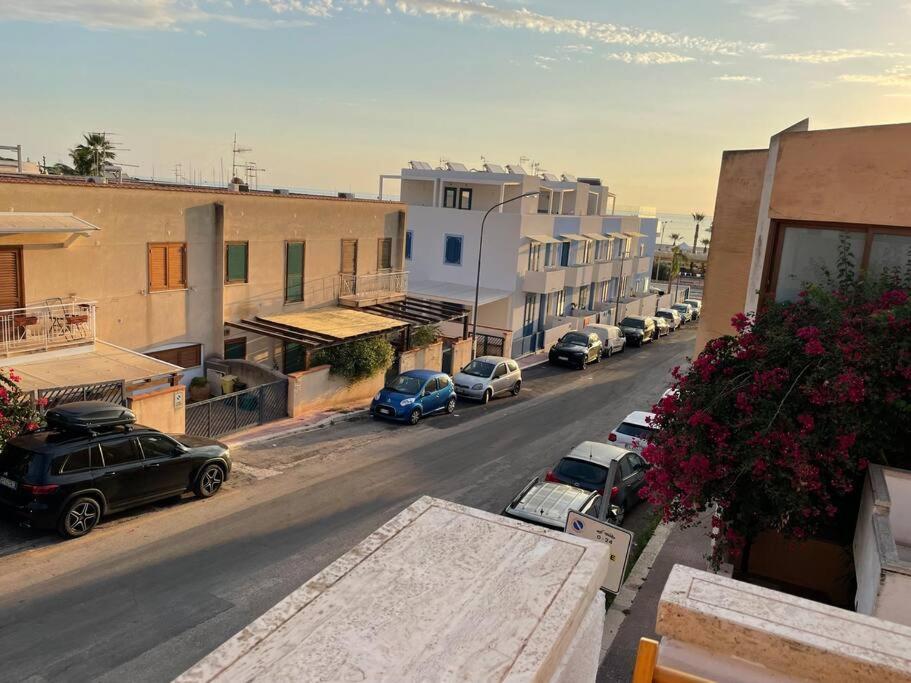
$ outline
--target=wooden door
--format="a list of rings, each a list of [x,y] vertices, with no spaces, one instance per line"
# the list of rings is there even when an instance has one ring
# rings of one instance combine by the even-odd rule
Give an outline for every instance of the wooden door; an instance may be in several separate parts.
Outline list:
[[[341,264],[341,270],[342,274],[354,275],[357,271],[357,240],[353,239],[343,239],[341,242],[342,255]]]
[[[0,252],[0,310],[24,307],[22,268],[22,252],[21,247],[1,247]]]

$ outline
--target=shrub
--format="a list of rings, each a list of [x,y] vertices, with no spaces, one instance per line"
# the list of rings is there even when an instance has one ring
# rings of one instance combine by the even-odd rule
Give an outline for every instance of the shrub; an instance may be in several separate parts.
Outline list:
[[[43,422],[43,418],[39,410],[47,405],[47,399],[40,398],[33,404],[29,395],[23,392],[19,387],[20,377],[15,374],[13,370],[0,370],[0,449],[4,446],[9,440],[21,434],[34,431],[40,428]]]
[[[201,376],[197,376],[192,378],[190,382],[190,387],[204,387],[208,386],[208,382],[206,378]]]
[[[718,505],[716,518],[721,530],[712,560],[717,567],[726,552],[733,560],[760,531],[777,530],[793,538],[804,538],[811,534],[834,535],[847,542],[851,538],[859,491],[869,462],[908,468],[911,462],[911,318],[908,283],[893,273],[870,284],[854,280],[853,268],[840,267],[825,288],[809,287],[796,302],[773,304],[755,316],[737,315],[731,321],[737,333],[710,341],[686,371],[674,370],[677,393],[664,397],[655,408],[657,434],[643,454],[652,464],[643,495],[663,509],[664,519],[690,523],[706,505]]]
[[[438,325],[424,325],[414,329],[411,335],[411,343],[414,348],[419,348],[436,342],[441,336]]]
[[[327,364],[331,366],[331,372],[346,378],[351,383],[371,377],[389,367],[394,357],[394,352],[390,343],[382,336],[358,340],[321,350],[316,353],[313,360],[315,364]]]

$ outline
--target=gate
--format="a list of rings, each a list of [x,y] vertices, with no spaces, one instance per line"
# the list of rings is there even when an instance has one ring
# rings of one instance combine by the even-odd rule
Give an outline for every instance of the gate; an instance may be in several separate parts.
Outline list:
[[[288,385],[286,380],[280,380],[241,391],[186,405],[186,434],[212,438],[222,436],[254,426],[281,419],[287,416],[287,395]]]
[[[476,336],[475,356],[482,356],[489,355],[496,356],[504,356],[504,338],[480,333],[479,332]]]
[[[47,404],[43,409],[47,410],[61,404],[79,401],[94,400],[104,401],[126,406],[125,384],[123,380],[109,382],[42,389],[37,390],[37,398],[47,399]]]
[[[442,364],[441,371],[451,376],[453,373],[452,360],[453,349],[450,341],[444,341],[444,345],[442,351]]]

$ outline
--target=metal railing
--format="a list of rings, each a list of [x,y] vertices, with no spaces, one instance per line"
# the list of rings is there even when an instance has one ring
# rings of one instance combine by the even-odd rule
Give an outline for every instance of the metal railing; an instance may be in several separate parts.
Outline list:
[[[86,344],[94,343],[96,327],[96,302],[74,298],[67,300],[60,298],[53,298],[41,303],[18,308],[0,310],[0,352],[7,357],[18,354],[33,353]]]
[[[387,293],[407,293],[408,281],[408,271],[391,271],[376,274],[360,275],[344,274],[340,275],[340,296],[356,296],[373,295]]]

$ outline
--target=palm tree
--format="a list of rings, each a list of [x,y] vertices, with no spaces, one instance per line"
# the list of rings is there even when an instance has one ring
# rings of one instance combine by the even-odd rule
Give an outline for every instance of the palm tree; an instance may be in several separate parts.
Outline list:
[[[79,144],[76,148],[70,151],[74,169],[80,175],[94,175],[99,176],[103,174],[103,169],[106,163],[115,159],[115,152],[113,146],[104,133],[90,133],[84,135],[84,142]]]
[[[681,237],[682,236],[678,233],[671,233],[670,238],[671,236],[672,242],[673,240],[672,247],[674,248],[676,247],[676,243]]]
[[[700,241],[703,246],[703,254],[707,253],[707,249],[710,243],[710,239],[706,238],[704,238]]]
[[[705,219],[705,215],[699,212],[695,212],[691,215],[696,224],[694,236],[693,248],[693,252],[695,253],[699,239],[700,223]]]

